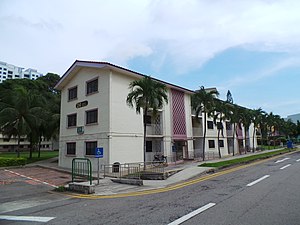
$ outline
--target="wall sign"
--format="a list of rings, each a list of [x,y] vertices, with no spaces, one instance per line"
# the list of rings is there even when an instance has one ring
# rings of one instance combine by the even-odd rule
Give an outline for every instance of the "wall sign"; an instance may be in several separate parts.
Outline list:
[[[76,108],[79,108],[84,107],[88,105],[88,101],[86,99],[85,101],[79,102],[76,104]]]
[[[77,133],[80,134],[84,134],[84,127],[82,126],[78,127],[77,128]]]

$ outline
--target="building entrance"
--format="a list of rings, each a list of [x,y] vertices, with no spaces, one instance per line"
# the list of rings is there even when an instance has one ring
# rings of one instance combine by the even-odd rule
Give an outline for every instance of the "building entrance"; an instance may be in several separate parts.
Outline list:
[[[187,146],[186,141],[182,140],[175,140],[174,143],[174,147],[176,151],[176,161],[181,160],[183,159],[185,154],[186,154],[187,148]]]

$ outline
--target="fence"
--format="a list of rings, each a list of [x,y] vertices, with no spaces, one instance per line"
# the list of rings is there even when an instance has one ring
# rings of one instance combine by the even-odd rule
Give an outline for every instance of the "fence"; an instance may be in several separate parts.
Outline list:
[[[90,160],[85,158],[74,158],[72,161],[72,182],[78,181],[82,181],[87,180],[92,184],[92,165]]]
[[[207,160],[218,159],[219,157],[218,153],[216,152],[205,152],[205,160]],[[199,148],[198,151],[195,151],[194,158],[194,159],[201,160],[203,159],[203,153],[201,151],[203,150],[199,151],[201,150]]]
[[[110,177],[122,179],[122,178],[131,179],[140,179],[141,166],[138,164],[122,164],[116,163],[114,164],[104,165],[103,168],[104,177]]]
[[[152,162],[146,162],[145,167],[143,162],[139,163],[127,163],[123,164],[115,163],[116,164],[103,165],[102,168],[104,175],[104,177],[110,177],[122,179],[140,179],[146,174],[164,174],[165,169],[165,165],[161,163],[161,164],[157,165]]]

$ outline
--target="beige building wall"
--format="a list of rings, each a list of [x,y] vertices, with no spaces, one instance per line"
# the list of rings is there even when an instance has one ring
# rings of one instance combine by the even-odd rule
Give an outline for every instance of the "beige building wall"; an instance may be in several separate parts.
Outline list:
[[[74,76],[61,92],[61,112],[60,135],[60,145],[59,166],[71,168],[72,160],[75,156],[68,156],[66,150],[66,142],[76,142],[76,157],[82,158],[85,157],[91,159],[92,163],[96,164],[97,159],[92,156],[85,155],[85,141],[98,141],[98,147],[103,147],[105,152],[103,160],[100,158],[101,164],[108,162],[109,158],[107,151],[109,148],[108,142],[109,122],[109,107],[107,107],[109,103],[109,96],[108,98],[110,82],[110,74],[108,70],[101,70],[93,68],[82,68]],[[85,125],[85,111],[98,108],[98,125]],[[98,78],[98,92],[90,95],[86,95],[86,82]],[[77,127],[67,128],[67,116],[74,113],[77,113]],[[77,99],[72,101],[68,101],[68,89],[77,86],[78,93],[77,95]],[[88,105],[80,108],[76,108],[76,103],[88,100]],[[82,126],[84,130],[84,134],[78,134],[76,128]]]
[[[136,78],[128,76],[112,71],[111,74],[110,104],[108,108],[110,108],[110,131],[109,135],[110,139],[110,163],[118,162],[122,163],[143,162],[143,111],[141,111],[141,114],[137,114],[135,108],[130,108],[126,103],[126,98],[129,92],[130,91],[128,87],[131,81],[135,80]]]
[[[70,73],[70,78],[65,82],[61,92],[61,113],[60,136],[60,145],[59,166],[64,167],[71,168],[73,158],[88,158],[92,161],[94,170],[96,169],[97,161],[93,156],[85,155],[85,143],[88,141],[97,141],[97,147],[104,147],[104,158],[99,160],[101,164],[143,162],[144,153],[143,138],[143,112],[137,114],[134,108],[130,108],[126,103],[126,98],[130,90],[128,87],[131,81],[142,78],[143,77],[131,71],[110,66],[103,67],[100,62],[99,68],[94,68],[88,63],[88,67],[77,67],[72,69]],[[164,105],[161,112],[162,134],[158,137],[147,135],[148,138],[162,141],[162,151],[164,155],[168,156],[168,162],[172,161],[173,157],[172,146],[173,146],[172,133],[172,108],[171,91],[172,85],[167,83],[169,103]],[[185,118],[186,124],[187,146],[183,153],[183,158],[193,158],[194,154],[194,141],[192,121],[191,102],[191,92],[179,89],[184,92]],[[207,129],[205,144],[206,152],[218,155],[218,150],[217,129],[215,124],[213,129]],[[86,125],[86,110],[98,109],[98,124]],[[98,92],[86,96],[86,82],[94,79],[98,79]],[[228,151],[226,131],[226,125],[223,121],[224,133],[224,137],[220,136],[220,140],[223,140],[224,146],[220,148],[222,156],[228,155]],[[77,122],[76,127],[67,128],[67,115],[77,113]],[[66,146],[67,142],[76,142],[76,155],[67,155]],[[68,89],[77,86],[77,99],[68,102]],[[88,101],[88,105],[77,109],[76,104],[83,101]],[[214,140],[215,144],[215,148],[209,148],[208,140]],[[250,145],[252,148],[252,143],[253,125],[250,128]],[[77,127],[83,127],[83,134],[77,133]],[[152,160],[153,151],[152,154],[147,154],[147,160]],[[237,152],[238,146],[237,141],[235,141],[235,152]],[[212,118],[207,118],[208,121],[212,121]]]

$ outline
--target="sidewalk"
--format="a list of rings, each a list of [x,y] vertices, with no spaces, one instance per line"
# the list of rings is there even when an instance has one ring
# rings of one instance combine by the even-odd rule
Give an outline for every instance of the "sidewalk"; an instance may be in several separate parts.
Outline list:
[[[189,161],[181,164],[173,165],[169,165],[166,169],[166,171],[178,170],[179,171],[165,180],[143,180],[143,186],[139,186],[124,184],[116,183],[112,181],[110,177],[103,178],[103,175],[101,173],[100,176],[99,185],[97,185],[98,180],[94,180],[92,184],[95,184],[95,195],[105,195],[124,194],[134,192],[149,190],[164,188],[178,183],[183,182],[192,178],[208,172],[213,168],[203,167],[198,166],[205,162],[199,161]],[[71,173],[71,170],[66,169],[58,167],[57,159],[53,158],[48,160],[32,163],[27,166],[38,166],[46,168],[53,169],[58,171]],[[253,155],[264,154],[262,153],[277,151],[284,148],[272,150],[267,150],[259,152],[245,154],[243,155],[239,155],[218,159],[204,161],[207,162],[215,162],[231,160],[237,158],[241,158]],[[97,178],[97,174],[94,171],[93,176]],[[88,182],[83,182],[83,184],[88,184]]]

